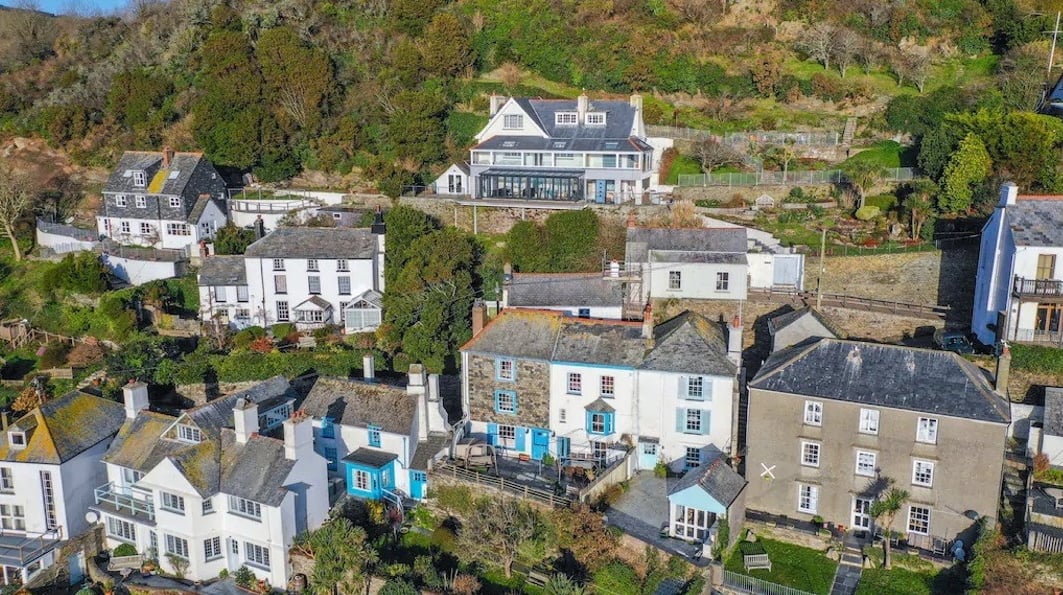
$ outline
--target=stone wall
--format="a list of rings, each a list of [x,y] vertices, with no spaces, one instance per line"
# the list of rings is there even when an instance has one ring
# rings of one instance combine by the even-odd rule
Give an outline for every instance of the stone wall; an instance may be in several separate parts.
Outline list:
[[[549,427],[549,405],[550,401],[549,370],[547,363],[543,362],[519,359],[515,359],[516,382],[496,381],[495,358],[470,353],[469,362],[469,403],[471,419],[513,425],[544,428]],[[494,408],[494,394],[495,390],[511,390],[517,393],[517,413],[513,415],[495,413]]]
[[[37,588],[48,586],[60,591],[65,587],[77,587],[70,584],[69,559],[79,553],[84,553],[85,561],[85,580],[101,581],[110,579],[95,563],[94,557],[105,549],[102,524],[96,524],[83,534],[71,538],[60,544],[54,564],[40,573],[30,580],[28,586],[32,588]]]

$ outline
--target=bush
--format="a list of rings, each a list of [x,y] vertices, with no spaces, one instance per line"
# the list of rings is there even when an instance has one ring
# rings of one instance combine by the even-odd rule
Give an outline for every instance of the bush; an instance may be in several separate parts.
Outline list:
[[[836,102],[841,101],[846,95],[844,86],[840,80],[828,75],[821,73],[816,73],[811,78],[812,94],[825,101]]]
[[[697,207],[708,208],[716,208],[720,207],[721,203],[718,199],[699,199],[694,202]]]
[[[987,520],[983,517],[978,523],[978,537],[972,548],[972,557],[967,566],[968,574],[967,581],[968,593],[980,593],[985,586],[989,553],[996,548],[999,535],[995,528],[988,526]]]
[[[113,552],[113,557],[135,556],[138,552],[134,546],[130,544],[123,543],[116,547]]]
[[[641,581],[635,569],[621,560],[614,560],[604,566],[594,574],[593,581],[597,591],[617,595],[641,595]]]
[[[441,485],[436,488],[436,500],[438,505],[446,511],[452,511],[460,514],[470,512],[473,508],[473,494],[470,488],[466,486],[454,485]]]
[[[47,370],[60,367],[65,364],[67,355],[69,348],[64,344],[50,344],[44,348],[44,352],[40,356],[38,363],[38,369],[43,370]]]
[[[440,526],[431,532],[430,539],[431,543],[442,551],[447,552],[453,552],[455,548],[457,539],[455,532],[446,526]]]
[[[379,595],[419,595],[419,591],[414,586],[404,579],[395,578],[387,581],[383,587],[378,591]]]
[[[897,197],[892,194],[885,194],[865,198],[865,206],[875,206],[882,212],[886,212],[894,209],[897,205]]]
[[[252,326],[239,331],[233,338],[234,346],[239,349],[244,349],[249,347],[254,340],[265,337],[266,334],[264,328],[257,326]]]
[[[101,362],[106,355],[106,351],[102,345],[96,342],[83,342],[78,344],[67,354],[67,364],[73,367],[84,367]]]
[[[880,215],[880,211],[879,207],[871,205],[865,205],[856,211],[855,216],[859,221],[869,221],[876,218]]]
[[[245,566],[242,566],[234,572],[232,574],[234,581],[237,585],[246,589],[250,589],[256,582],[256,578],[253,572]]]
[[[659,478],[666,478],[668,475],[669,469],[667,465],[662,462],[657,462],[654,468],[654,475]]]
[[[274,348],[273,341],[267,337],[258,337],[251,341],[248,346],[251,351],[258,353],[270,353]]]
[[[46,292],[56,289],[60,289],[76,293],[87,294],[98,294],[108,290],[107,275],[107,269],[103,264],[99,256],[92,252],[81,252],[68,255],[45,271],[41,278],[41,289]]]
[[[284,339],[297,332],[296,324],[292,323],[277,323],[272,326],[271,330],[274,338],[278,341]]]

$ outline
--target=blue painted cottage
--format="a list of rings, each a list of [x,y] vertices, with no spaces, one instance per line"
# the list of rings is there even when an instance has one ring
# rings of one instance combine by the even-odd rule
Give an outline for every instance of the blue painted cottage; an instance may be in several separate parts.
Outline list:
[[[737,543],[745,516],[745,492],[746,480],[729,466],[726,454],[710,446],[708,454],[703,454],[707,462],[686,472],[669,490],[668,496],[670,512],[669,533],[672,537],[705,543],[709,547],[718,540],[719,519],[728,519],[729,543]]]

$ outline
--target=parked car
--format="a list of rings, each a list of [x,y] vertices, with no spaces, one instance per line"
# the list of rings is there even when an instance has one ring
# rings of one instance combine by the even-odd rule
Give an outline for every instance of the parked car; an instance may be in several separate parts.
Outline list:
[[[976,347],[974,343],[967,332],[961,331],[938,329],[933,336],[933,343],[935,348],[954,352],[960,354],[971,354],[976,353]]]

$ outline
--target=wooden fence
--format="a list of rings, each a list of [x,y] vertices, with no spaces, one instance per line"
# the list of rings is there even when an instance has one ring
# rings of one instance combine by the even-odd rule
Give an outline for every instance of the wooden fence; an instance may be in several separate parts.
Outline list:
[[[951,309],[950,306],[918,304],[835,294],[823,293],[822,304],[825,306],[886,313],[930,320],[943,320]],[[750,288],[748,292],[748,300],[755,301],[808,305],[815,304],[818,298],[815,292],[790,289],[758,289]]]
[[[791,587],[774,583],[753,577],[726,570],[724,570],[724,577],[723,586],[725,592],[749,594],[754,595],[813,595],[812,593]]]
[[[566,507],[573,501],[566,495],[559,495],[547,490],[536,488],[512,479],[508,480],[503,477],[490,475],[471,470],[458,467],[449,463],[442,463],[434,469],[432,473],[475,485],[489,487],[513,494],[525,499],[536,501],[554,507]]]

